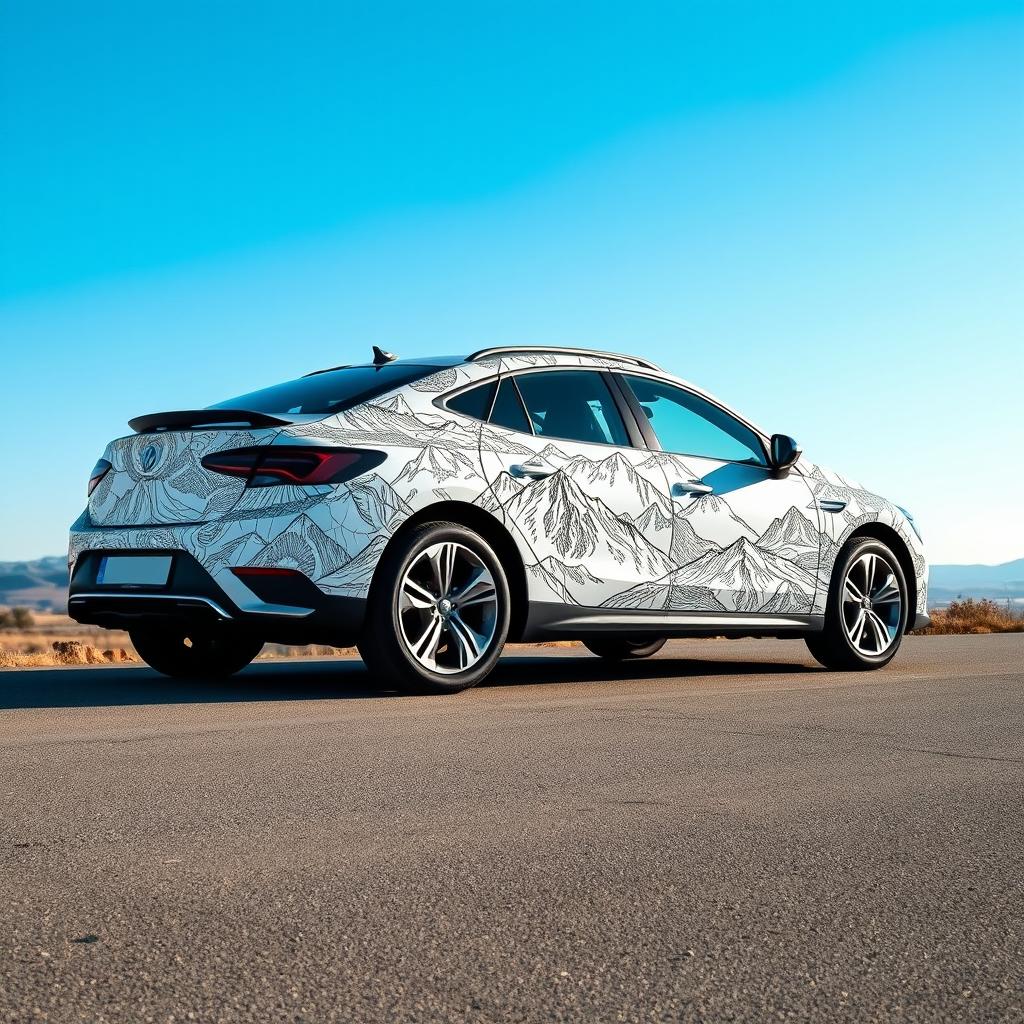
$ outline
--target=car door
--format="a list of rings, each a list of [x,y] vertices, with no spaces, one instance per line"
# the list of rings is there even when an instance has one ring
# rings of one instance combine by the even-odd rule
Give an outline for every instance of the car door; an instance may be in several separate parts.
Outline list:
[[[672,518],[666,480],[660,465],[648,465],[651,454],[643,445],[642,438],[610,375],[600,370],[551,368],[501,373],[489,418],[490,426],[509,432],[520,452],[509,455],[506,443],[488,447],[485,427],[480,459],[491,488],[489,507],[523,538],[537,561],[527,568],[535,584],[545,586],[558,601],[593,607],[671,571]]]
[[[817,588],[822,529],[811,489],[798,467],[778,474],[770,468],[764,444],[756,432],[724,409],[696,393],[654,377],[630,373],[620,377],[634,411],[656,438],[663,453],[658,457],[667,475],[672,512],[671,574],[660,584],[660,607],[691,611],[719,611],[787,615],[811,613]]]

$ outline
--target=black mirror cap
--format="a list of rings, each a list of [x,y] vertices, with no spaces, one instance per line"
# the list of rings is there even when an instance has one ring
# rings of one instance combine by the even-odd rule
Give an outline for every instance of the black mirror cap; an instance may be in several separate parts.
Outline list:
[[[770,450],[772,469],[779,473],[783,473],[789,470],[800,458],[802,451],[795,439],[787,435],[777,433],[772,436],[770,444]]]

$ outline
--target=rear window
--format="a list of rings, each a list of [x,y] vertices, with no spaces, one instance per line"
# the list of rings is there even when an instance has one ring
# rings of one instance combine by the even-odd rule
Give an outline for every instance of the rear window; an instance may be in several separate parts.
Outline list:
[[[469,390],[447,400],[446,405],[450,409],[470,417],[486,421],[491,407],[495,389],[495,381],[488,383]]]
[[[231,409],[272,414],[330,414],[339,412],[426,377],[442,368],[437,365],[405,363],[390,363],[380,366],[355,366],[326,371],[236,397],[209,407],[216,409]]]

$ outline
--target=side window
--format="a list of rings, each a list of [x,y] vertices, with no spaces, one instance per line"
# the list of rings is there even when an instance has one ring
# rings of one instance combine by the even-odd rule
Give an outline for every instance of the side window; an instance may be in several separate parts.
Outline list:
[[[496,383],[492,381],[463,392],[445,402],[447,408],[470,417],[486,421],[492,404]]]
[[[604,379],[598,372],[579,370],[545,371],[520,374],[515,378],[536,435],[572,441],[629,446],[628,434],[612,395]]]
[[[512,378],[506,377],[501,380],[490,416],[490,422],[499,426],[528,433],[532,432],[514,382]]]
[[[762,444],[754,432],[716,406],[689,392],[666,383],[625,374],[626,380],[649,420],[663,449],[668,452],[734,462],[767,465]]]

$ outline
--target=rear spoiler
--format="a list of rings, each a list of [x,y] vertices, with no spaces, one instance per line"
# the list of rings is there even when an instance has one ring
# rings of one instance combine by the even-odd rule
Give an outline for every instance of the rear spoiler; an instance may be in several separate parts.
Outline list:
[[[212,426],[222,426],[233,425],[257,427],[267,427],[288,425],[291,421],[263,413],[240,410],[218,408],[184,411],[174,411],[142,415],[131,419],[128,424],[136,433],[146,433],[164,430],[194,429]]]

